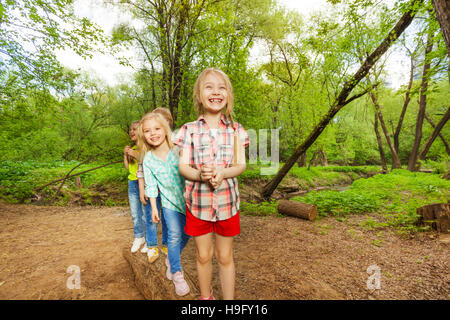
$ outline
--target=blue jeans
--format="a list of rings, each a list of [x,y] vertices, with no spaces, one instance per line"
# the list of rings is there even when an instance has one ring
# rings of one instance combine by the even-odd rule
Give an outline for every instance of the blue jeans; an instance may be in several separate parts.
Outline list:
[[[190,238],[191,237],[184,232],[184,227],[186,223],[186,217],[182,213],[169,209],[162,207],[162,215],[166,221],[168,234],[168,257],[170,265],[170,272],[175,273],[181,270],[181,263],[180,259],[181,253]]]
[[[145,221],[146,239],[146,243],[149,248],[158,246],[157,232],[157,228],[158,224],[152,222],[152,211],[149,199],[145,208]],[[167,247],[167,226],[164,217],[165,216],[161,216],[162,232],[162,245]],[[157,199],[156,199],[158,211],[161,212],[161,197],[158,195]]]
[[[145,222],[144,207],[140,201],[139,194],[139,187],[138,180],[128,180],[128,194],[130,209],[134,227],[133,228],[135,238],[139,238],[144,237],[144,226]]]

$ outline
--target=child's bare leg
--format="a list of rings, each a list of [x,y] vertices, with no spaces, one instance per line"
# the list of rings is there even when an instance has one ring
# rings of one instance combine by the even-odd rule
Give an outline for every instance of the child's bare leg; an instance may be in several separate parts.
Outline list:
[[[215,245],[215,250],[216,258],[218,262],[219,266],[219,273],[221,282],[223,298],[225,300],[233,300],[235,291],[235,268],[233,256],[233,237],[226,237],[216,234]]]
[[[203,298],[207,298],[210,297],[211,291],[212,267],[212,259],[214,251],[212,233],[211,233],[200,236],[193,237],[196,244],[197,254],[197,269],[198,277],[199,281],[200,293]]]

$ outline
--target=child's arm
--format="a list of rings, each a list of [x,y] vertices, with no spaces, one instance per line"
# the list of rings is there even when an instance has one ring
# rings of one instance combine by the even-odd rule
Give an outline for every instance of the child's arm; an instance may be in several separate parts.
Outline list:
[[[152,213],[152,220],[154,223],[158,223],[160,219],[159,216],[157,206],[157,202],[155,197],[150,197],[150,201]]]
[[[147,201],[148,199],[145,194],[145,182],[144,177],[143,164],[141,163],[138,164],[138,169],[136,173],[136,177],[138,178],[139,194],[139,196],[140,200],[143,205],[147,205]]]
[[[125,169],[128,170],[129,170],[129,166],[128,159],[127,154],[128,156],[128,151],[130,147],[129,146],[125,146],[123,151],[124,155],[123,161]]]
[[[232,165],[231,167],[225,168],[218,167],[215,171],[215,174],[211,181],[212,186],[216,189],[220,186],[224,179],[233,178],[239,175],[245,171],[246,167],[244,147],[242,144],[237,144],[237,163]]]
[[[203,170],[200,170],[193,168],[189,165],[189,153],[186,149],[186,153],[182,148],[180,151],[179,166],[179,170],[180,174],[188,180],[193,181],[200,181],[205,182],[209,181],[212,177],[212,170],[206,167],[205,166]]]
[[[139,194],[140,200],[143,205],[147,205],[147,201],[145,200],[148,200],[147,196],[145,194],[145,185],[144,178],[138,178],[139,190]]]

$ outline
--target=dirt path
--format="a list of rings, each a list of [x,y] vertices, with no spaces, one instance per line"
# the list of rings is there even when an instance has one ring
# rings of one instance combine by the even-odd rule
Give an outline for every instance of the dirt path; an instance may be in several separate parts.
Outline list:
[[[403,239],[389,231],[373,232],[358,226],[361,217],[351,217],[347,223],[339,222],[332,218],[321,219],[313,223],[293,218],[260,217],[242,216],[241,221],[241,235],[235,239],[236,285],[236,298],[241,299],[450,299],[449,254],[450,244],[440,240],[431,233],[421,234],[411,239]],[[122,247],[131,245],[133,235],[131,218],[127,207],[46,207],[0,203],[0,299],[143,299],[134,285],[131,269],[121,254]],[[183,253],[182,259],[185,270],[195,276],[195,251],[194,244],[191,240]],[[81,268],[81,289],[70,290],[65,286],[70,275],[66,271],[71,264]],[[379,290],[372,291],[367,289],[367,268],[375,264],[381,270]],[[216,275],[214,285],[215,294],[220,298],[220,288],[215,264]]]

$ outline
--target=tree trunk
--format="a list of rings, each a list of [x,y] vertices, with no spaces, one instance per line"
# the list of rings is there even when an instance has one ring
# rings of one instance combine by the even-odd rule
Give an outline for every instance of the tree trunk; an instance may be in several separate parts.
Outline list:
[[[401,168],[401,163],[397,153],[391,140],[389,132],[385,124],[383,116],[381,110],[381,108],[376,97],[373,93],[374,92],[369,92],[369,94],[372,100],[376,110],[377,114],[379,120],[384,134],[388,145],[391,151],[392,156],[393,160],[392,169],[399,168]]]
[[[169,94],[170,98],[170,103],[169,103],[174,123],[176,122],[178,115],[178,106],[182,84],[183,72],[181,60],[182,52],[183,50],[184,34],[186,26],[186,21],[188,17],[189,11],[189,4],[186,0],[182,0],[181,2],[177,28],[176,33],[176,37],[174,57],[173,66],[173,91]]]
[[[440,130],[438,134],[438,135],[443,143],[445,147],[447,155],[450,155],[450,148],[445,138],[441,133]],[[433,128],[434,130],[436,127],[434,123],[430,117],[425,113],[425,118]]]
[[[278,212],[284,215],[295,217],[308,220],[313,221],[317,215],[317,207],[314,205],[303,203],[297,201],[285,200],[279,200],[278,207]]]
[[[430,225],[434,229],[440,232],[446,233],[450,232],[450,203],[440,203],[438,204],[433,204],[424,206],[417,209],[417,213],[420,217],[419,220],[419,224]]]
[[[374,128],[377,140],[379,152],[380,154],[381,165],[383,170],[383,172],[387,172],[387,164],[384,152],[382,143],[382,139],[378,129],[378,116],[377,112],[375,112],[374,123]]]
[[[446,44],[447,52],[450,59],[450,1],[448,0],[432,0],[433,5],[436,16],[438,21],[440,25],[441,31],[443,35],[444,40]]]
[[[436,127],[434,129],[432,134],[425,144],[421,151],[420,150],[418,158],[421,160],[425,160],[426,155],[430,148],[432,144],[450,117],[450,108],[448,108],[447,111]]]
[[[427,102],[427,98],[428,82],[430,76],[429,73],[431,65],[430,56],[433,46],[433,33],[430,29],[427,36],[427,44],[425,52],[425,60],[422,78],[420,94],[419,106],[419,110],[416,122],[416,127],[414,143],[411,152],[408,164],[408,170],[414,171],[418,168],[416,166],[418,157],[419,149],[422,137],[422,129],[426,106]]]
[[[410,76],[408,86],[405,95],[405,99],[401,113],[398,122],[393,138],[394,140],[394,148],[398,156],[399,152],[399,137],[403,122],[406,111],[410,101],[410,95],[413,82],[414,78],[414,65],[413,56],[411,56]]]
[[[415,6],[423,2],[423,0],[412,0],[409,8],[374,52],[369,55],[363,64],[358,70],[344,85],[341,91],[335,100],[330,109],[315,127],[310,134],[302,144],[298,146],[294,152],[279,171],[276,176],[263,187],[262,194],[263,198],[269,198],[280,182],[296,162],[299,156],[301,156],[315,141],[334,117],[344,106],[362,95],[357,95],[347,99],[351,92],[356,86],[368,73],[371,68],[388,49],[391,45],[403,32],[411,24],[416,12]]]
[[[124,257],[128,262],[134,274],[136,286],[145,299],[150,300],[197,300],[200,294],[200,292],[195,280],[185,271],[183,271],[184,277],[190,288],[190,292],[186,295],[182,297],[176,295],[173,282],[167,279],[166,274],[165,258],[164,255],[159,257],[155,262],[151,263],[147,262],[147,255],[139,252],[131,254],[130,247],[125,247],[122,252]]]
[[[297,162],[297,166],[300,167],[305,167],[306,165],[306,153],[305,153],[301,156],[300,156]]]

